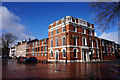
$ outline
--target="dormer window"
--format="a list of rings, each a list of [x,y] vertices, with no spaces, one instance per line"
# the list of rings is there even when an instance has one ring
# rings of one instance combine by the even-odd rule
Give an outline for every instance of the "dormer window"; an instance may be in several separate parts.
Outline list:
[[[65,20],[70,21],[71,21],[71,18],[70,17]]]
[[[79,22],[80,23],[86,25],[86,21],[80,19]]]
[[[73,17],[72,22],[74,22],[75,24],[76,21]]]

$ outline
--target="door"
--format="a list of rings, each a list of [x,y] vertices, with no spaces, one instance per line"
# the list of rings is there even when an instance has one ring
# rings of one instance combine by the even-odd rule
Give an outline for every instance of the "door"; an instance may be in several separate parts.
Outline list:
[[[84,51],[84,59],[86,62],[86,51]]]
[[[58,60],[58,52],[56,52],[56,60]]]

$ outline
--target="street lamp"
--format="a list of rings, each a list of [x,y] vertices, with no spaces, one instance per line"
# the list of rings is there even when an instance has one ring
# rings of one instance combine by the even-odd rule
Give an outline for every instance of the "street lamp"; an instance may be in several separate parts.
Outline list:
[[[68,33],[66,32],[65,36],[66,34],[66,65],[67,63],[67,37]]]

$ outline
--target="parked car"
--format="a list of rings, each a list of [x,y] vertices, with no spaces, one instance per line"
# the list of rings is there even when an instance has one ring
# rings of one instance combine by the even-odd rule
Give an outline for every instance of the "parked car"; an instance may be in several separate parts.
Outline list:
[[[28,57],[20,57],[22,56],[18,57],[17,61],[18,63],[22,63],[23,59],[26,59]]]
[[[22,63],[37,63],[38,61],[36,57],[29,57],[25,59],[23,59]]]

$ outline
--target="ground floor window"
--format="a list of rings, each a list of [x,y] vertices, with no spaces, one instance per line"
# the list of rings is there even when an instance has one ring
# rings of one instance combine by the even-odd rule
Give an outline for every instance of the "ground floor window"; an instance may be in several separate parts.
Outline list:
[[[65,52],[65,50],[63,50],[63,57],[66,57]]]
[[[99,54],[97,50],[96,53],[96,58],[99,58]]]
[[[74,57],[77,57],[77,53],[75,48],[74,51]]]
[[[53,57],[53,51],[51,51],[51,57]]]

